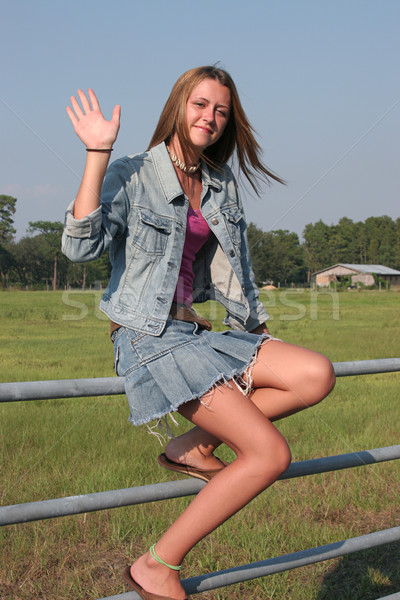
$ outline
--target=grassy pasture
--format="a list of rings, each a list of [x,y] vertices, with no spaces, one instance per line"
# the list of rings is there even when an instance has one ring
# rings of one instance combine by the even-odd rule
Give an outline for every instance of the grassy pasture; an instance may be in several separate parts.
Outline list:
[[[159,468],[155,459],[161,446],[142,429],[128,424],[128,408],[124,397],[93,398],[7,403],[0,405],[0,487],[1,505],[149,484],[176,477]],[[399,525],[400,478],[398,461],[277,483],[206,539],[188,555],[182,574],[183,578],[280,555]],[[134,557],[151,545],[191,499],[179,499],[133,507],[6,527],[0,530],[0,600],[92,600],[124,592],[120,571]],[[113,357],[106,318],[97,310],[99,292],[5,292],[0,294],[1,335],[0,354],[0,381],[20,381],[113,376]],[[324,353],[333,361],[359,360],[400,356],[400,292],[379,292],[313,293],[306,289],[262,293],[262,299],[271,315],[270,330],[279,337]],[[341,378],[329,398],[313,409],[293,416],[278,424],[291,446],[294,461],[395,444],[399,443],[399,373]],[[400,544],[394,544],[204,594],[209,599],[371,600],[400,591]],[[221,328],[222,309],[211,302],[198,310],[213,321],[215,328]],[[218,455],[230,460],[229,449],[222,448]],[[181,420],[177,434],[188,427]]]

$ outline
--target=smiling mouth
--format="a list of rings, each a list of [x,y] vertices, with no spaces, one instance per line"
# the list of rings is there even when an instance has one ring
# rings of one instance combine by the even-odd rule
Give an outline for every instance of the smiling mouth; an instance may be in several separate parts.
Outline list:
[[[205,132],[209,134],[212,134],[213,133],[212,130],[209,129],[201,126],[196,126],[196,128],[200,129],[200,130]]]

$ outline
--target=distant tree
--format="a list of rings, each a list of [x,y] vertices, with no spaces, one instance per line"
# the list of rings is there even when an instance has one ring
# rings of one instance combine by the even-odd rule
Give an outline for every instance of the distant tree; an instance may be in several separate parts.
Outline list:
[[[359,224],[346,217],[342,217],[339,221],[337,225],[330,226],[329,237],[329,252],[332,257],[334,263],[355,263],[359,262],[359,247],[358,242],[359,228]]]
[[[35,238],[25,236],[16,243],[13,248],[13,257],[14,261],[11,273],[13,283],[18,283],[24,287],[31,287],[34,285],[43,283],[42,279],[49,276],[47,272],[46,262],[41,252],[40,246]]]
[[[306,268],[304,260],[304,251],[300,244],[299,239],[296,233],[292,233],[287,230],[281,230],[265,232],[258,228],[251,222],[248,227],[248,237],[253,266],[257,284],[260,285],[270,281],[276,284],[280,282],[287,284],[293,282],[297,283],[306,281]]]
[[[53,222],[51,221],[37,221],[33,222],[29,221],[28,233],[32,233],[37,232],[40,234],[51,235],[55,235],[59,237],[62,233],[63,229],[63,224],[58,221]]]
[[[290,283],[299,283],[307,281],[307,270],[305,260],[304,250],[300,244],[299,238],[296,233],[285,230],[278,230],[272,232],[273,251],[271,268],[271,279],[276,283],[283,282],[286,286]]]
[[[356,222],[356,229],[355,234],[357,242],[357,254],[354,260],[354,263],[359,264],[367,264],[367,254],[368,244],[367,233],[364,222]]]
[[[57,276],[59,257],[61,257],[65,267],[66,267],[66,262],[61,252],[61,238],[63,229],[63,225],[61,222],[39,221],[29,223],[28,233],[38,232],[38,236],[35,236],[46,265],[46,275],[43,277],[49,277],[52,282],[53,291],[57,289]]]
[[[247,233],[252,261],[253,269],[257,284],[261,285],[271,279],[271,265],[273,258],[273,249],[272,234],[269,232],[265,232],[252,223],[248,224]]]
[[[7,244],[7,247],[0,244],[0,269],[1,285],[6,288],[8,284],[9,271],[10,272],[14,265],[14,259],[12,251],[12,244]]]
[[[395,264],[396,260],[396,254],[397,232],[396,223],[388,216],[385,215],[380,217],[370,217],[365,221],[365,225],[367,241],[367,259],[370,264],[383,264],[387,266],[391,266]]]
[[[17,199],[11,196],[5,195],[0,195],[0,245],[3,246],[7,243],[11,242],[16,232],[14,225],[13,216],[16,211],[16,205]]]
[[[306,224],[303,234],[304,240],[304,245],[306,256],[305,261],[310,273],[312,273],[323,269],[332,264],[332,256],[329,242],[330,234],[330,227],[321,220],[319,220],[316,224]]]
[[[93,286],[98,281],[106,283],[111,275],[111,265],[109,259],[109,254],[107,250],[98,260],[87,263],[74,263],[68,260],[67,263],[67,270],[65,283],[66,287],[70,286],[75,287],[79,286],[83,289]]]
[[[13,265],[13,258],[11,248],[14,236],[16,232],[14,225],[13,216],[16,210],[16,205],[17,199],[11,196],[5,195],[0,195],[0,271],[1,283],[3,287],[6,287],[7,283],[8,274]]]

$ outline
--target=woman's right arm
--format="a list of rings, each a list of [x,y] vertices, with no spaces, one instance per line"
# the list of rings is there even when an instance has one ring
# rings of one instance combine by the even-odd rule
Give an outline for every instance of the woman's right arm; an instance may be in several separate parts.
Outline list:
[[[104,118],[95,94],[90,88],[88,92],[89,100],[82,90],[77,91],[82,107],[74,96],[70,97],[72,107],[67,107],[67,112],[70,119],[78,136],[88,149],[98,150],[96,149],[109,150],[105,152],[87,152],[86,162],[84,172],[74,205],[74,218],[79,220],[87,216],[99,207],[101,191],[104,178],[110,158],[112,147],[117,137],[120,124],[120,115],[121,109],[119,105],[114,107],[112,118],[109,122]]]

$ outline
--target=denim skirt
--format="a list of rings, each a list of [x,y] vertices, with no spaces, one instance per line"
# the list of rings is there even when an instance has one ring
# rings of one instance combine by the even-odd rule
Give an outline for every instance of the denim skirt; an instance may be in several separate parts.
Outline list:
[[[117,375],[125,377],[125,389],[130,409],[130,421],[137,426],[162,417],[177,410],[180,405],[194,399],[201,399],[219,383],[226,383],[232,379],[242,390],[244,383],[240,376],[248,372],[256,357],[258,349],[265,339],[273,339],[267,334],[258,335],[246,332],[231,330],[220,332],[206,331],[197,324],[173,319],[168,319],[164,330],[160,336],[153,336],[121,326],[114,335],[115,368]]]

